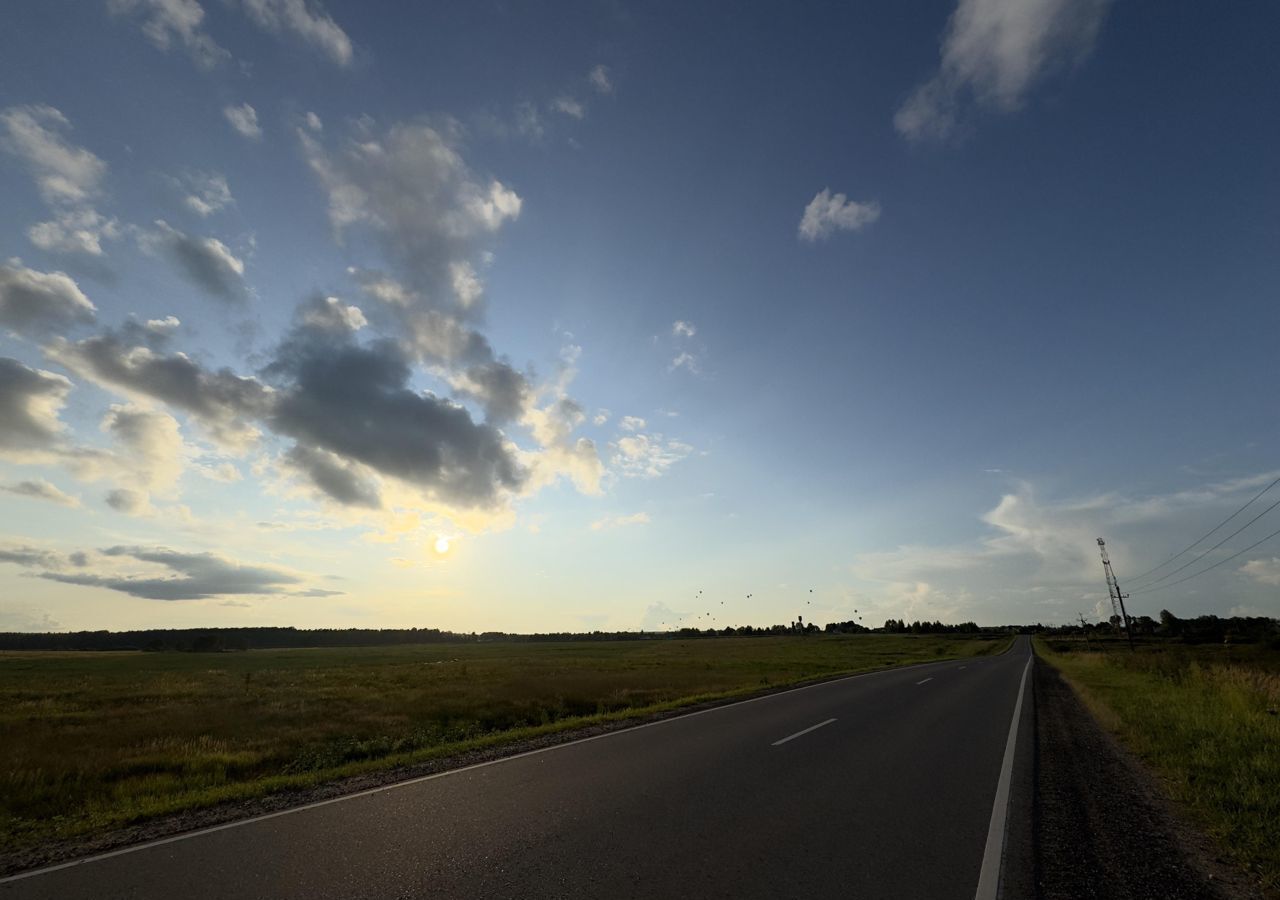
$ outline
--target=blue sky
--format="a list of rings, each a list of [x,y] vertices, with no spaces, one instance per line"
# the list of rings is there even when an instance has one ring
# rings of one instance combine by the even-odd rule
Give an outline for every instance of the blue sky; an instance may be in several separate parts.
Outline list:
[[[71,0],[9,4],[0,37],[0,629],[276,624],[554,630],[887,618],[1057,622],[1107,612],[1094,536],[1106,536],[1122,581],[1182,549],[1280,475],[1275,392],[1280,185],[1273,5],[979,0],[742,8],[711,4],[364,4],[302,0]],[[1133,611],[1280,613],[1280,538],[1184,584],[1133,596]],[[1274,530],[1277,510],[1185,571],[1192,574]]]

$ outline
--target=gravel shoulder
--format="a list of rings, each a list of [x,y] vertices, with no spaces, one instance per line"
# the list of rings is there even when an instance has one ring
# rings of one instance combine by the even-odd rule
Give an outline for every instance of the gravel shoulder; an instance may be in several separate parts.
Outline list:
[[[1209,838],[1190,825],[1184,811],[1169,799],[1159,782],[1094,719],[1059,672],[1040,658],[1032,668],[1035,693],[1035,792],[1032,815],[1035,896],[1041,900],[1114,900],[1275,900],[1224,859]]]

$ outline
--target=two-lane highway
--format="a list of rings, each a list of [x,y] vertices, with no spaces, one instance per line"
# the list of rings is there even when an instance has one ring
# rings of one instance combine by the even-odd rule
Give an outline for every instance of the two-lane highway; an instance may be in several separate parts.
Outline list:
[[[1031,654],[1029,638],[1018,638],[1010,651],[995,657],[932,663],[822,683],[155,843],[0,882],[4,898],[119,898],[558,897],[757,897],[974,898],[980,882],[992,898],[1003,828],[1002,772],[1007,786],[1011,729]]]

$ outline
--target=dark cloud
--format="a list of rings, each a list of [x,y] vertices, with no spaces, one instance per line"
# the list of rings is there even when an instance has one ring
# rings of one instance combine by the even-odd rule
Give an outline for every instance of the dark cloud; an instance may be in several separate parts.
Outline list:
[[[58,568],[63,564],[63,559],[56,553],[46,550],[25,545],[0,545],[0,562],[10,563],[25,567]]]
[[[149,498],[146,493],[128,489],[112,489],[105,495],[104,500],[113,510],[131,515],[136,515],[146,510],[149,505]]]
[[[445,501],[469,507],[495,506],[504,492],[518,489],[525,478],[511,447],[493,425],[475,423],[465,408],[428,393],[419,393],[407,387],[412,373],[408,357],[397,343],[388,339],[361,346],[349,338],[300,327],[283,343],[265,374],[280,385],[270,424],[275,432],[295,438],[301,446],[322,450],[362,463],[382,474],[402,479]]]
[[[145,235],[142,240],[143,247],[167,255],[193,283],[215,297],[232,302],[247,300],[248,292],[244,279],[244,262],[233,254],[229,248],[216,238],[190,236],[161,220],[156,222],[156,230]]]
[[[250,422],[265,415],[272,402],[271,391],[254,378],[240,376],[225,368],[215,371],[205,369],[183,353],[162,354],[127,340],[121,333],[108,331],[103,334],[74,343],[59,339],[45,349],[50,357],[87,378],[105,386],[160,400],[191,414],[222,444],[243,445],[257,435]]]
[[[71,388],[71,382],[63,376],[31,368],[12,358],[0,357],[0,451],[39,451],[53,449],[59,441],[62,427],[57,414]]]
[[[166,567],[173,574],[165,576],[124,575],[116,576],[43,572],[40,577],[63,583],[106,588],[142,598],[170,601],[200,599],[228,595],[286,594],[288,587],[299,583],[299,578],[281,570],[267,567],[242,565],[232,560],[210,553],[183,553],[160,547],[117,546],[102,551],[105,556],[129,558]]]
[[[298,445],[285,454],[286,462],[306,477],[321,491],[333,499],[345,505],[378,508],[382,505],[377,486],[354,470],[333,454]]]
[[[95,318],[95,307],[81,291],[74,280],[62,272],[45,273],[21,266],[15,259],[0,265],[0,326],[21,334],[41,336],[60,331],[78,324],[91,324]]]

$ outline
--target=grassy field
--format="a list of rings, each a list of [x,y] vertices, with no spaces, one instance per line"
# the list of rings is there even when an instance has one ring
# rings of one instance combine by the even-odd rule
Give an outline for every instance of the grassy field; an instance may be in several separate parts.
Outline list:
[[[942,658],[986,654],[1005,648],[1007,640],[889,634],[613,642],[444,644],[354,649],[283,650],[212,654],[176,653],[0,652],[0,850],[103,830],[170,812],[255,796],[546,733],[820,677]]]
[[[1120,642],[1101,644],[1096,639],[1090,652],[1080,640],[1037,640],[1037,651],[1063,672],[1097,717],[1160,775],[1171,791],[1234,858],[1273,889],[1280,889],[1280,651],[1257,645],[1185,645],[1173,643],[1144,644],[1133,654]]]

